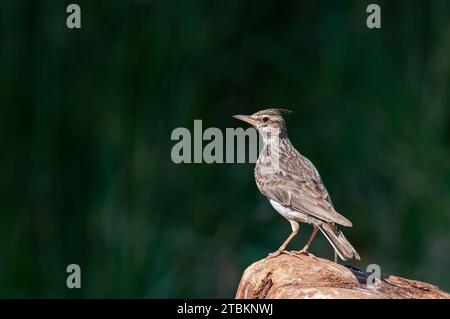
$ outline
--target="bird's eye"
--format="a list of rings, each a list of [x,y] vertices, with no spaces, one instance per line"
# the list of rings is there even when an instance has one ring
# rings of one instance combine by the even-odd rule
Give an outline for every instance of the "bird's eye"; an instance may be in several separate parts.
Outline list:
[[[263,122],[268,122],[269,118],[269,117],[266,116],[262,118]]]

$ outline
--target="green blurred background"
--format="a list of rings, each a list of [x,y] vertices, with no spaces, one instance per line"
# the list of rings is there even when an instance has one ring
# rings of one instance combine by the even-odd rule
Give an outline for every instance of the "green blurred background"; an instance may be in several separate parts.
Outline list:
[[[353,222],[354,227],[344,231],[363,258],[353,265],[363,268],[377,262],[384,273],[400,275],[450,288],[450,2],[446,0],[424,1],[374,1],[382,7],[382,30],[369,30],[366,26],[366,6],[373,1],[183,1],[126,0],[122,1],[4,1],[0,4],[0,297],[233,297],[242,272],[248,265],[275,250],[290,233],[290,226],[257,190],[253,176],[253,164],[174,164],[170,158],[172,130],[178,127],[193,128],[193,119],[203,119],[203,127],[247,127],[230,117],[234,114],[251,113],[266,107],[283,107],[296,111],[287,118],[289,134],[295,146],[316,164],[338,210]],[[82,13],[82,30],[66,29],[66,6],[72,2],[80,4]],[[66,289],[66,267],[75,262],[82,268],[82,289]],[[334,251],[321,234],[312,244],[312,253],[332,260]],[[288,248],[302,248],[312,229],[306,225]]]

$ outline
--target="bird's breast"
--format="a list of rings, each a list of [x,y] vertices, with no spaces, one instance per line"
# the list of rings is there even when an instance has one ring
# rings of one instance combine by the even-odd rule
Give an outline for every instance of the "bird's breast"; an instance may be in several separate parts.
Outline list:
[[[259,190],[265,195],[265,185],[266,185],[272,181],[274,176],[276,176],[277,172],[277,170],[272,164],[271,166],[270,158],[266,157],[260,156],[256,164],[254,172],[256,184],[257,184]]]

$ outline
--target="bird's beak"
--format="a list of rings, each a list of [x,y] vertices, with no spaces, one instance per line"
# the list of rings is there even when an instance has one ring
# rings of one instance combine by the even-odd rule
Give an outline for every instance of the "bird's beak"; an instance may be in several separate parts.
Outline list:
[[[233,118],[243,121],[253,126],[256,126],[256,122],[251,116],[247,115],[234,115]]]

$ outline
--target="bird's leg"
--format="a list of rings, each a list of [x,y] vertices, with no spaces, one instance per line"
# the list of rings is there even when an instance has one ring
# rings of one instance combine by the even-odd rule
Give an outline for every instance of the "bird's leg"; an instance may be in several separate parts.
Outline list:
[[[309,246],[310,248],[311,243],[315,236],[318,230],[318,227],[316,226],[314,226],[312,233],[306,245],[305,245],[303,249],[295,253],[301,254],[305,254],[315,258],[315,256],[308,252]]]
[[[312,233],[307,243],[304,247],[300,252],[305,253],[307,253],[312,241],[314,238],[318,230],[318,227],[316,226],[314,226]]]
[[[269,258],[273,258],[278,256],[283,253],[286,253],[285,249],[288,244],[292,239],[294,236],[298,234],[299,230],[299,224],[295,221],[290,221],[292,232],[289,236],[283,243],[276,252],[271,253],[266,257]]]

